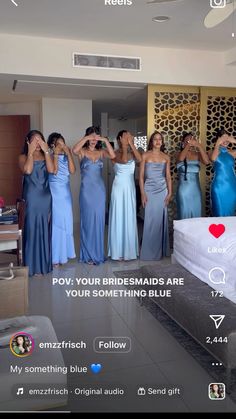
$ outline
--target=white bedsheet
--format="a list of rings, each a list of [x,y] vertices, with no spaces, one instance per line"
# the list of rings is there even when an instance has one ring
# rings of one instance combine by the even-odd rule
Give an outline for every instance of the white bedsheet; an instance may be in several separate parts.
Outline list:
[[[216,290],[224,292],[224,296],[236,304],[236,217],[211,217],[209,218],[197,218],[174,221],[174,257],[176,261],[201,280]],[[211,224],[223,224],[225,227],[225,233],[218,238],[215,238],[208,229]],[[215,268],[221,268],[221,272],[219,269],[212,271],[211,277],[215,283],[222,279],[225,272],[225,283],[217,284],[213,283],[209,277],[209,272]],[[216,253],[212,252],[213,248],[220,249],[224,249],[225,253]]]

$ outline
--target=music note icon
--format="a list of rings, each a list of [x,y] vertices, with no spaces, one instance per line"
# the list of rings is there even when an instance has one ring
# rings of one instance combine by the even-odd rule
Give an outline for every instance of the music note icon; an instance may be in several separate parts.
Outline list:
[[[24,388],[22,387],[23,388],[18,388],[17,391],[16,395],[23,395],[24,393]]]

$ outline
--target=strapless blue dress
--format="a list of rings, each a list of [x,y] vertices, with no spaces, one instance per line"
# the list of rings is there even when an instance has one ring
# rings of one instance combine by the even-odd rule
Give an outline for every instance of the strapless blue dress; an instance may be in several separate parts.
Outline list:
[[[85,156],[82,159],[80,163],[81,177],[81,183],[79,200],[80,206],[80,262],[92,262],[95,264],[99,264],[105,262],[104,247],[105,213],[106,191],[102,174],[103,162],[100,158],[94,162]]]
[[[112,188],[109,215],[108,242],[108,255],[114,260],[122,259],[127,260],[137,259],[139,252],[137,225],[136,210],[136,194],[134,178],[135,162],[134,160],[129,160],[126,164],[116,163],[114,165],[115,178],[114,179]]]
[[[236,177],[234,168],[235,166],[235,160],[225,147],[220,147],[220,151],[218,156],[214,163],[214,175],[211,187],[211,195],[212,211],[212,215],[216,217],[223,216],[234,216],[236,212]]]
[[[49,183],[52,196],[52,258],[53,264],[62,264],[67,263],[68,259],[76,257],[75,253],[73,231],[73,223],[72,200],[70,186],[70,176],[68,164],[68,157],[65,155],[58,155],[58,171],[56,175],[53,174],[49,174]]]
[[[162,257],[170,255],[168,224],[168,212],[166,207],[164,201],[168,193],[166,181],[166,163],[161,163],[151,162],[145,164],[145,184],[144,188],[147,196],[147,203],[145,209],[144,225],[142,243],[140,258],[142,260],[160,260]]]
[[[178,182],[176,194],[177,211],[177,215],[178,219],[184,219],[201,217],[202,213],[202,198],[199,178],[200,164],[199,160],[187,160],[187,168],[186,181],[185,178],[185,165],[182,161],[177,164],[178,178]]]

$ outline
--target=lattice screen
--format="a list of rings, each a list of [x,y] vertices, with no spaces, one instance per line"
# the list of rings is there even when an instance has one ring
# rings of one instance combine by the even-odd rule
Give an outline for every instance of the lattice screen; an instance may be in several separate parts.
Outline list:
[[[172,228],[173,220],[176,219],[176,208],[175,195],[177,183],[176,155],[180,148],[180,143],[183,132],[194,132],[197,136],[199,132],[200,108],[200,97],[199,93],[193,92],[162,92],[156,91],[154,94],[154,124],[153,128],[149,124],[149,135],[152,130],[156,130],[160,131],[164,134],[166,151],[171,157],[171,172],[173,181],[174,193],[174,198],[169,206],[169,215],[171,239],[172,242]]]

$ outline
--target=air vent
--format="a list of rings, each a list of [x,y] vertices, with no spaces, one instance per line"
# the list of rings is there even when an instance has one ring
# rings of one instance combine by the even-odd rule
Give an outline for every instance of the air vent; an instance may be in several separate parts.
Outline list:
[[[110,69],[132,71],[141,71],[141,58],[133,57],[110,56],[100,55],[83,54],[77,53],[73,53],[73,67],[100,68],[105,69],[103,68]]]

